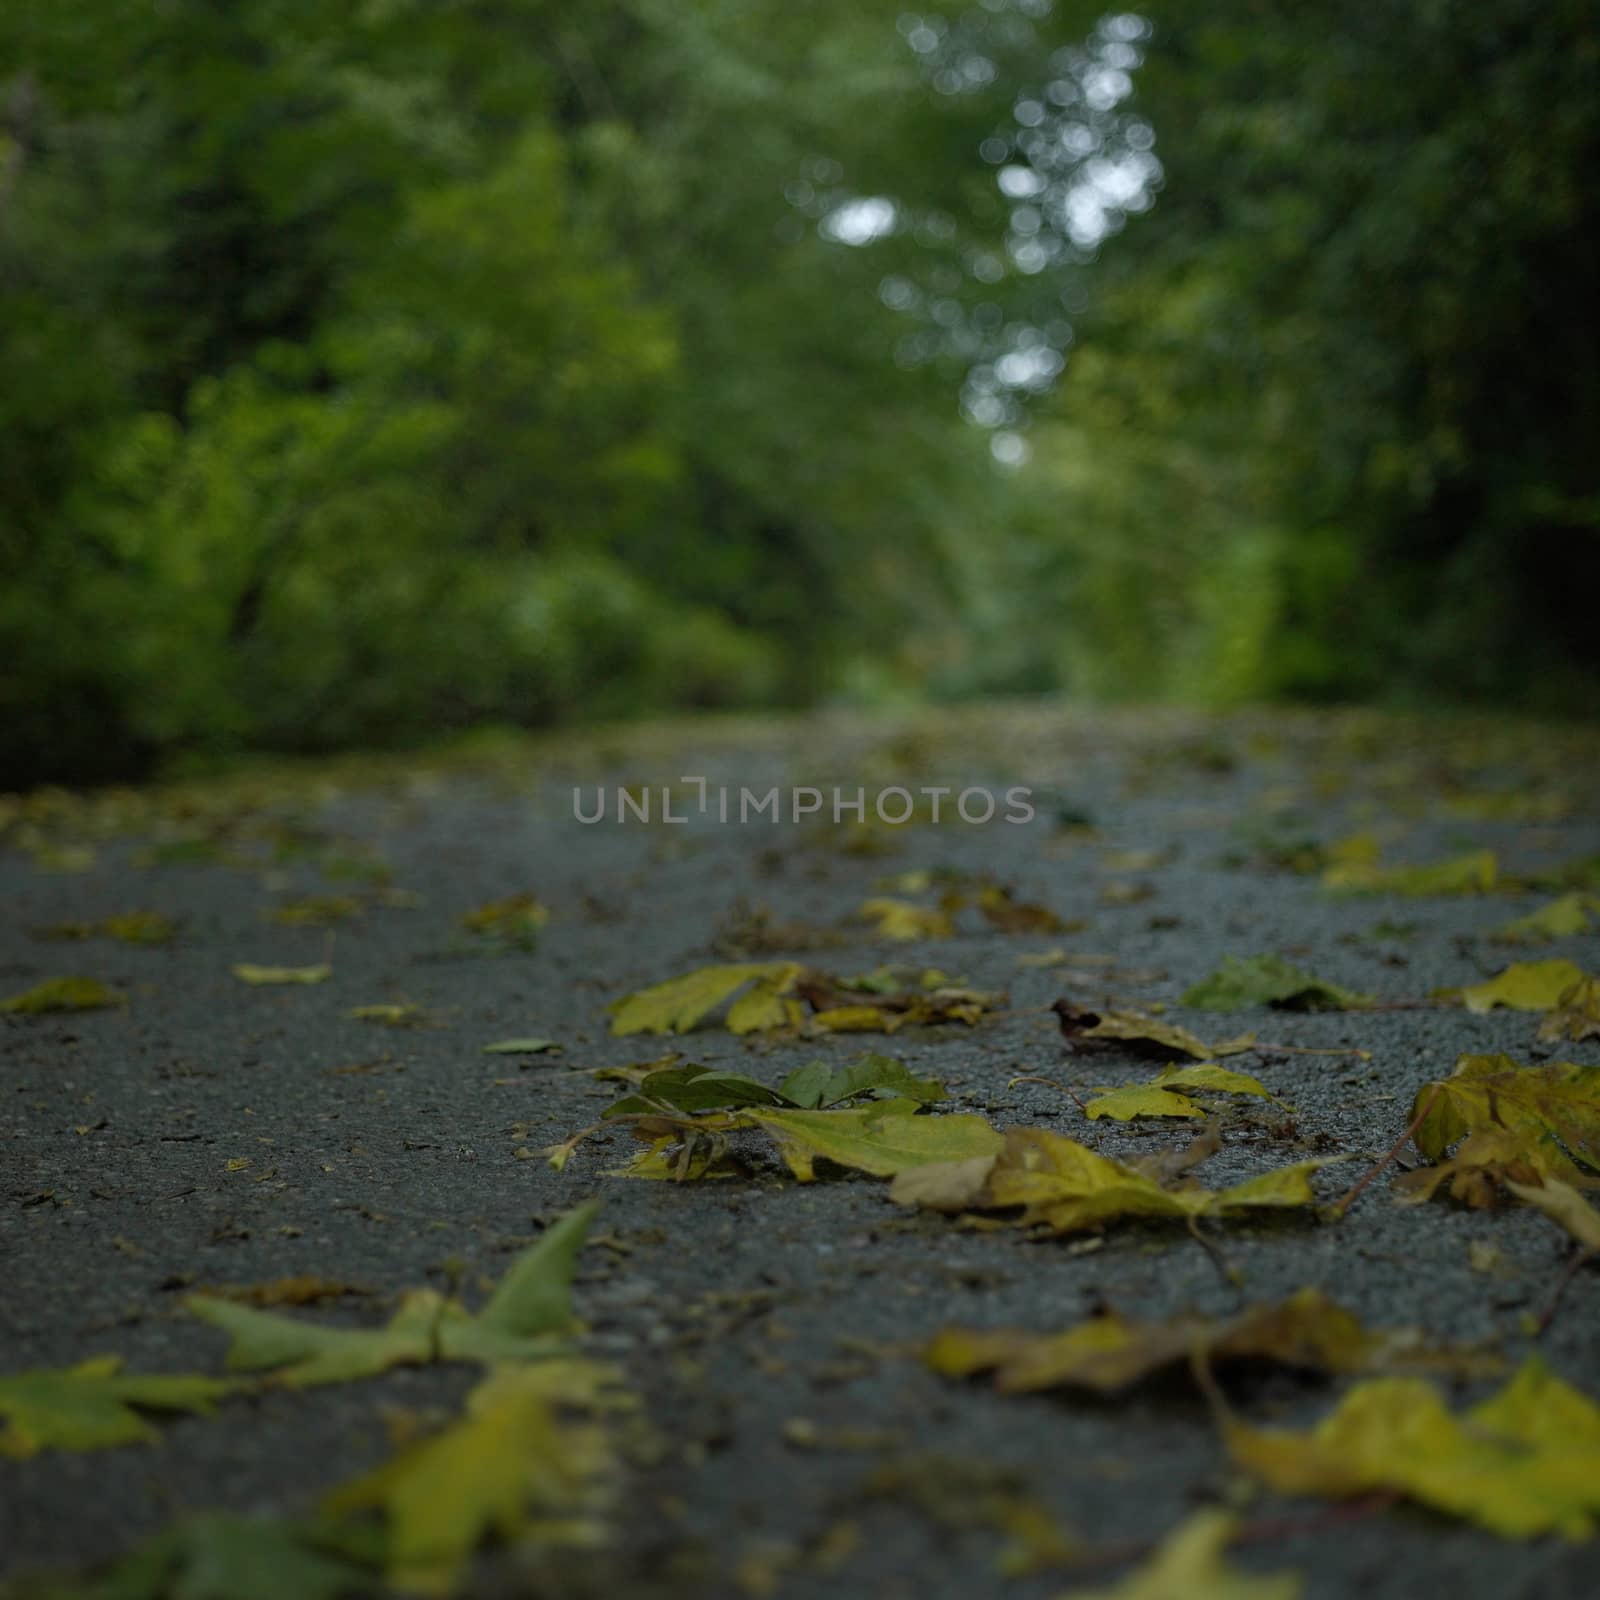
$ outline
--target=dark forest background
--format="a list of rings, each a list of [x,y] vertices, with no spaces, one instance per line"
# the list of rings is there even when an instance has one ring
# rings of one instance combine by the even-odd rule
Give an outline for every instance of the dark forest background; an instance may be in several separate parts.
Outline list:
[[[488,721],[530,725],[695,707],[759,707],[1061,691],[1088,699],[1409,701],[1584,713],[1600,687],[1599,19],[1589,0],[1423,0],[1411,6],[1176,0],[1121,14],[1067,0],[988,0],[923,15],[860,0],[228,0],[10,0],[0,30],[0,781],[128,777],[255,751],[413,744]]]

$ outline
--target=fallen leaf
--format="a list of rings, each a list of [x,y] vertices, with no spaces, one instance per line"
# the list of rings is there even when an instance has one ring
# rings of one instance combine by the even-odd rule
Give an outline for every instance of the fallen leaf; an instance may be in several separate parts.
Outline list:
[[[989,885],[980,890],[977,902],[978,908],[989,924],[1001,931],[1012,934],[1061,934],[1082,927],[1082,921],[1067,922],[1045,905],[1016,900],[1011,890],[995,885]]]
[[[910,902],[887,897],[865,900],[859,909],[859,916],[876,923],[876,932],[887,940],[906,941],[947,938],[955,934],[952,918],[942,909],[920,907]]]
[[[230,969],[235,977],[250,985],[309,985],[323,982],[332,974],[332,966],[326,963],[301,967],[266,966],[249,963],[237,963]]]
[[[1445,861],[1424,866],[1382,867],[1374,861],[1346,861],[1333,863],[1323,872],[1322,883],[1328,889],[1342,892],[1363,893],[1386,892],[1415,897],[1488,892],[1494,888],[1498,878],[1498,860],[1491,850],[1479,850]]]
[[[74,1012],[117,1007],[126,1003],[127,995],[92,978],[76,977],[63,977],[43,981],[32,988],[0,1001],[0,1013],[36,1015],[57,1012]]]
[[[502,1040],[483,1046],[483,1053],[498,1054],[526,1054],[559,1053],[563,1047],[554,1040],[533,1037]]]
[[[210,1414],[216,1401],[239,1387],[235,1382],[207,1377],[123,1374],[119,1355],[98,1356],[67,1369],[38,1369],[0,1377],[0,1413],[8,1422],[0,1437],[0,1455],[23,1460],[50,1448],[82,1451],[151,1441],[159,1435],[138,1413],[144,1411]]]
[[[1538,962],[1514,963],[1483,983],[1454,990],[1439,991],[1438,999],[1458,999],[1473,1013],[1484,1014],[1499,1006],[1526,1011],[1549,1011],[1557,1006],[1566,992],[1584,982],[1586,975],[1575,963],[1565,959],[1554,959]]]
[[[1497,1206],[1508,1181],[1537,1182],[1550,1170],[1576,1171],[1550,1139],[1541,1140],[1524,1129],[1491,1128],[1472,1133],[1462,1140],[1451,1158],[1399,1174],[1392,1185],[1397,1199],[1406,1204],[1422,1203],[1432,1198],[1448,1180],[1450,1197],[1458,1203],[1481,1210]]]
[[[605,1428],[593,1418],[628,1403],[613,1369],[585,1361],[559,1360],[500,1367],[470,1392],[464,1418],[326,1497],[324,1511],[338,1518],[365,1510],[379,1511],[386,1525],[385,1573],[391,1585],[409,1594],[446,1595],[454,1590],[467,1559],[486,1537],[553,1548],[596,1544],[604,1533],[604,1518],[615,1498],[619,1466]]]
[[[1234,1316],[1218,1319],[1186,1314],[1162,1321],[1139,1322],[1109,1311],[1054,1334],[952,1327],[939,1331],[924,1353],[925,1364],[945,1376],[962,1377],[992,1370],[996,1389],[1009,1393],[1068,1386],[1110,1394],[1198,1356],[1212,1365],[1230,1361],[1268,1361],[1293,1368],[1335,1374],[1433,1370],[1477,1377],[1503,1368],[1499,1358],[1476,1351],[1430,1348],[1416,1330],[1370,1333],[1353,1313],[1314,1288],[1303,1288],[1283,1301],[1250,1306]]]
[[[295,926],[327,926],[359,916],[362,909],[360,901],[353,896],[320,895],[282,903],[272,911],[271,920],[282,925]]]
[[[1190,1516],[1162,1542],[1150,1559],[1113,1589],[1073,1591],[1073,1600],[1298,1600],[1304,1591],[1304,1579],[1295,1573],[1253,1574],[1228,1566],[1223,1559],[1223,1552],[1236,1531],[1236,1519],[1222,1511],[1200,1511]]]
[[[1372,1005],[1372,997],[1322,980],[1271,954],[1242,959],[1226,956],[1221,967],[1208,978],[1192,986],[1181,996],[1180,1004],[1197,1009],[1226,1011],[1263,1003],[1281,1009],[1312,1011],[1362,1009]]]
[[[1146,881],[1113,880],[1103,885],[1098,897],[1102,904],[1113,906],[1139,904],[1154,897],[1156,891],[1153,885]]]
[[[370,1590],[380,1552],[373,1540],[347,1528],[294,1522],[280,1517],[211,1513],[190,1517],[146,1540],[84,1587],[45,1591],[61,1600],[285,1600],[328,1600]]]
[[[413,1003],[377,1003],[352,1008],[345,1013],[348,1019],[389,1027],[413,1027],[423,1025],[429,1021],[429,1013],[422,1007]]]
[[[1063,998],[1055,1001],[1051,1008],[1058,1018],[1061,1030],[1070,1045],[1077,1048],[1085,1041],[1125,1044],[1141,1052],[1168,1058],[1177,1055],[1207,1061],[1213,1056],[1213,1050],[1189,1030],[1137,1012],[1115,1011],[1096,1011],[1080,1008]]]
[[[1276,1169],[1218,1192],[1195,1186],[1168,1188],[1135,1166],[1102,1156],[1071,1139],[1040,1128],[1012,1128],[979,1191],[966,1205],[979,1210],[1021,1209],[1018,1225],[1042,1225],[1059,1234],[1082,1231],[1128,1217],[1170,1218],[1225,1217],[1257,1208],[1297,1208],[1316,1204],[1308,1177],[1327,1162],[1312,1160]],[[918,1189],[892,1185],[889,1197],[898,1203],[928,1204],[917,1196],[929,1192],[946,1174],[925,1177]]]
[[[97,937],[105,937],[132,945],[156,945],[170,943],[177,933],[179,927],[175,921],[159,913],[144,911],[135,911],[114,915],[97,922],[71,922],[54,925],[37,931],[37,936],[46,939],[79,941]]]
[[[797,1109],[824,1109],[869,1093],[906,1098],[928,1105],[944,1098],[944,1085],[937,1079],[918,1079],[900,1060],[871,1053],[846,1066],[834,1068],[824,1061],[813,1061],[787,1075],[778,1086],[780,1096]]]
[[[379,1329],[332,1328],[197,1294],[184,1301],[190,1312],[232,1336],[226,1363],[234,1371],[272,1371],[274,1382],[296,1388],[369,1377],[396,1365],[425,1365],[441,1361],[524,1361],[559,1354],[572,1324],[570,1287],[579,1251],[597,1206],[592,1202],[560,1217],[512,1265],[481,1312],[472,1315],[460,1302],[427,1289],[406,1294],[390,1323]]]
[[[1452,1145],[1469,1134],[1493,1132],[1513,1136],[1536,1168],[1575,1183],[1589,1182],[1574,1162],[1600,1173],[1600,1067],[1561,1062],[1522,1067],[1508,1055],[1461,1055],[1450,1078],[1423,1084],[1413,1101],[1412,1118],[1421,1118],[1412,1135],[1418,1151],[1437,1162]]]
[[[522,893],[481,905],[463,914],[460,919],[460,924],[472,933],[525,945],[535,942],[539,932],[549,921],[550,911],[531,894]]]
[[[1550,901],[1533,912],[1505,923],[1489,936],[1496,941],[1511,943],[1541,943],[1586,932],[1591,924],[1595,896],[1581,892],[1571,892]]]
[[[859,1108],[823,1111],[755,1110],[748,1113],[749,1119],[774,1137],[780,1153],[796,1178],[803,1182],[814,1179],[814,1160],[821,1158],[880,1177],[891,1177],[907,1169],[992,1154],[1000,1149],[1004,1138],[981,1117],[967,1114],[917,1116],[915,1101],[893,1100]]]
[[[681,977],[640,990],[608,1005],[613,1035],[624,1036],[644,1032],[659,1034],[686,1032],[752,980],[766,980],[771,1000],[771,986],[792,983],[802,969],[792,962],[727,964],[702,968]],[[753,1013],[747,1012],[744,1021],[769,1013],[765,1000]]]
[[[992,1156],[1002,1144],[1002,1136],[980,1117],[973,1115],[917,1116],[920,1106],[911,1099],[891,1099],[853,1108],[809,1111],[749,1104],[732,1111],[715,1110],[673,1120],[638,1116],[633,1135],[652,1146],[617,1174],[637,1178],[678,1180],[729,1176],[735,1169],[724,1159],[727,1134],[758,1130],[772,1139],[793,1175],[803,1182],[813,1181],[817,1158],[885,1178],[921,1165],[942,1164],[974,1156]],[[553,1165],[563,1165],[571,1142],[552,1153]]]
[[[1574,1540],[1591,1537],[1600,1503],[1600,1406],[1556,1377],[1535,1357],[1496,1395],[1457,1418],[1434,1386],[1416,1378],[1380,1378],[1355,1385],[1331,1414],[1309,1432],[1256,1428],[1225,1416],[1224,1434],[1232,1458],[1280,1493],[1321,1495],[1342,1499],[1382,1490],[1397,1491],[1432,1508],[1471,1520],[1495,1534],[1517,1539],[1556,1531]]]
[[[1527,1184],[1508,1179],[1505,1186],[1521,1200],[1544,1212],[1561,1226],[1588,1252],[1600,1251],[1600,1214],[1574,1187],[1546,1175],[1538,1184]]]
[[[1537,1038],[1544,1041],[1562,1040],[1574,1042],[1600,1037],[1600,979],[1590,977],[1562,992],[1557,1005],[1542,1020],[1537,1031]]]
[[[1106,1116],[1122,1122],[1140,1116],[1202,1117],[1208,1114],[1206,1109],[1180,1091],[1187,1088],[1251,1095],[1270,1100],[1274,1098],[1257,1078],[1204,1063],[1171,1069],[1144,1085],[1131,1085],[1103,1092],[1085,1106],[1085,1114],[1091,1121]]]

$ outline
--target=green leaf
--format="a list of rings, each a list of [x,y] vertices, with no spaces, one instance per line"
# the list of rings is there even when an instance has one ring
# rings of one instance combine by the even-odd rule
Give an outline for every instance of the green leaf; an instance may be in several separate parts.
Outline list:
[[[899,1059],[871,1053],[846,1066],[836,1069],[820,1059],[800,1067],[783,1079],[778,1086],[778,1093],[797,1109],[819,1109],[837,1104],[867,1093],[884,1093],[929,1104],[944,1098],[944,1085],[937,1079],[917,1079]]]
[[[1185,992],[1179,1003],[1197,1009],[1227,1011],[1258,1004],[1296,1010],[1326,1010],[1361,1009],[1372,1005],[1372,997],[1317,978],[1272,954],[1243,959],[1226,956],[1220,969]]]
[[[688,1115],[704,1111],[757,1105],[768,1106],[780,1104],[783,1099],[779,1092],[747,1076],[687,1063],[650,1073],[640,1083],[638,1092],[614,1103],[602,1114],[606,1118],[659,1111],[664,1107]]]
[[[773,1135],[794,1176],[806,1182],[814,1177],[813,1163],[818,1157],[881,1177],[890,1177],[909,1168],[998,1154],[1005,1138],[980,1116],[962,1114],[919,1116],[914,1100],[892,1100],[854,1109],[805,1111],[799,1110],[750,1111],[747,1118]]]
[[[287,1600],[336,1600],[340,1595],[369,1591],[382,1552],[375,1542],[352,1531],[279,1518],[212,1513],[191,1517],[151,1538],[100,1575],[83,1583],[47,1588],[40,1600]]]
[[[0,1437],[0,1455],[23,1460],[47,1448],[81,1451],[154,1440],[158,1432],[139,1416],[139,1411],[209,1413],[217,1400],[239,1387],[235,1382],[207,1377],[122,1374],[119,1355],[97,1357],[67,1369],[38,1369],[0,1378],[0,1413],[8,1422]]]
[[[496,1054],[525,1054],[558,1053],[562,1048],[561,1044],[553,1040],[534,1037],[503,1040],[483,1046],[483,1053]]]

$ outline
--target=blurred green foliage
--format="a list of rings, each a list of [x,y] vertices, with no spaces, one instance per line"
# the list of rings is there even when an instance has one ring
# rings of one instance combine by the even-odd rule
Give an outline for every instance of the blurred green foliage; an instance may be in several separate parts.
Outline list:
[[[0,14],[0,705],[6,782],[108,777],[236,751],[415,742],[486,719],[535,722],[666,709],[1044,689],[1153,698],[1464,696],[1566,711],[1592,703],[1600,648],[1600,363],[1596,324],[1597,29],[1577,0],[1438,0],[1410,9],[1171,0],[1136,17],[1060,0],[991,0],[956,17],[908,18],[896,6],[733,0],[393,0],[237,0],[225,7],[16,0]],[[1091,192],[1095,160],[1150,147],[1160,156],[1159,201],[1129,200],[1096,237],[1074,236],[1047,198]],[[1004,382],[1006,352],[1059,351],[1066,372]],[[1083,126],[1098,143],[1065,159],[1034,134]],[[1097,100],[1097,79],[1121,61],[1126,81]]]

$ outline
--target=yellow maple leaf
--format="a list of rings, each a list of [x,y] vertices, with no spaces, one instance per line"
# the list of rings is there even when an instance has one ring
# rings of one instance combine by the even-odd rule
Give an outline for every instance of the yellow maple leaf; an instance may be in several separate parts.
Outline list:
[[[1411,1115],[1419,1120],[1412,1135],[1419,1152],[1437,1162],[1453,1144],[1469,1135],[1495,1135],[1501,1145],[1493,1159],[1505,1160],[1509,1150],[1521,1150],[1536,1170],[1551,1172],[1569,1182],[1588,1182],[1574,1161],[1600,1172],[1600,1068],[1560,1062],[1524,1067],[1505,1054],[1479,1055],[1461,1055],[1451,1077],[1422,1085],[1414,1101]]]
[[[1470,1012],[1484,1014],[1499,1006],[1526,1011],[1549,1011],[1559,1003],[1565,993],[1584,981],[1586,974],[1575,963],[1565,959],[1553,959],[1539,962],[1514,963],[1483,983],[1444,993],[1444,998],[1459,998]]]
[[[1347,1498],[1380,1490],[1399,1491],[1428,1506],[1470,1520],[1504,1537],[1524,1538],[1555,1531],[1577,1540],[1591,1536],[1600,1506],[1600,1407],[1531,1358],[1498,1394],[1457,1418],[1434,1386],[1421,1379],[1387,1378],[1360,1383],[1347,1393],[1335,1411],[1309,1432],[1254,1428],[1229,1415],[1223,1418],[1225,1440],[1234,1460],[1281,1493]]]
[[[1275,1169],[1218,1192],[1193,1185],[1169,1188],[1141,1169],[1100,1155],[1073,1140],[1041,1128],[1014,1128],[1007,1132],[1005,1146],[985,1170],[973,1160],[960,1163],[962,1173],[928,1170],[911,1181],[897,1180],[889,1195],[893,1201],[947,1210],[1020,1208],[1019,1224],[1040,1224],[1059,1234],[1081,1231],[1125,1217],[1188,1219],[1206,1216],[1226,1216],[1256,1208],[1293,1208],[1316,1203],[1308,1176],[1326,1163],[1317,1159]]]
[[[1589,977],[1562,993],[1556,1006],[1543,1018],[1537,1031],[1537,1038],[1544,1041],[1561,1040],[1579,1042],[1600,1036],[1600,979]]]
[[[1251,1095],[1270,1100],[1274,1098],[1260,1081],[1252,1076],[1204,1063],[1197,1063],[1186,1067],[1170,1069],[1148,1083],[1121,1087],[1100,1094],[1085,1105],[1085,1114],[1091,1120],[1107,1117],[1120,1121],[1146,1116],[1204,1117],[1207,1110],[1181,1090],[1192,1089]]]
[[[613,1034],[622,1036],[645,1032],[660,1034],[687,1032],[724,1001],[752,980],[761,979],[780,985],[794,980],[802,969],[792,962],[727,964],[706,967],[630,994],[608,1006]],[[740,1020],[748,1023],[752,1016],[771,1016],[767,1003],[770,993]]]

